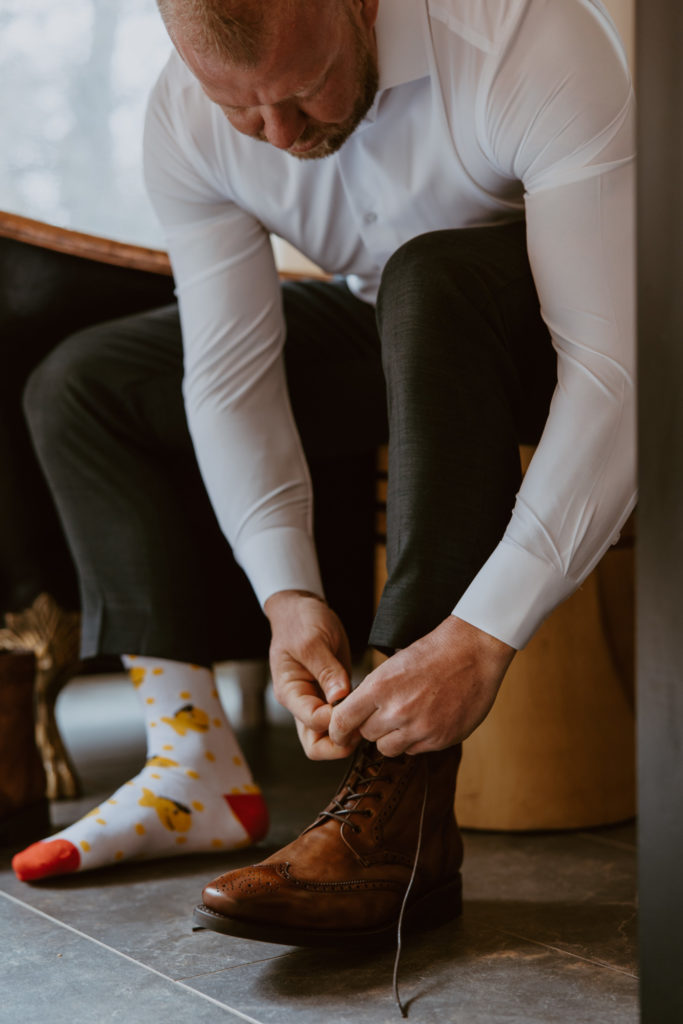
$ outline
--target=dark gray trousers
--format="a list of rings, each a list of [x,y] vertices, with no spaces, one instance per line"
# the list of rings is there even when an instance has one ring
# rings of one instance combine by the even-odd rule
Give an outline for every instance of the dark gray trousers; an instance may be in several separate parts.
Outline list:
[[[297,282],[282,286],[287,332],[285,355],[291,401],[314,481],[317,541],[328,596],[355,640],[368,627],[371,592],[365,583],[371,571],[372,472],[375,447],[388,438],[390,454],[387,538],[389,578],[370,635],[371,644],[387,650],[408,645],[444,619],[503,534],[520,480],[518,442],[538,440],[555,382],[555,359],[529,270],[522,223],[495,228],[437,232],[415,238],[394,255],[385,269],[376,311],[354,298],[342,282]],[[216,523],[197,470],[181,398],[182,353],[177,309],[171,307],[86,329],[63,342],[31,376],[24,403],[36,449],[56,502],[79,573],[84,621],[84,655],[138,653],[204,663],[221,658],[257,656],[267,651],[267,625]]]

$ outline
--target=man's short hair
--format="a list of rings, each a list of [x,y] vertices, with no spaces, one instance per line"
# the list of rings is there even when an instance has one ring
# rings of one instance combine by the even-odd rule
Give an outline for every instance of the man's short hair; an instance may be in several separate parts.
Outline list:
[[[205,54],[226,59],[232,64],[243,67],[255,67],[269,35],[267,13],[274,0],[194,0],[157,0],[160,13],[173,40],[180,38],[194,49]]]

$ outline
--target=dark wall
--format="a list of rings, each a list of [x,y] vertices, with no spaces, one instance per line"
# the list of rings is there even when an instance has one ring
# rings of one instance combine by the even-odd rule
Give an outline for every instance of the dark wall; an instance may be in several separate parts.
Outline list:
[[[641,492],[638,520],[638,678],[640,939],[642,1020],[646,1024],[679,1024],[683,1019],[683,198],[683,9],[681,0],[639,0],[637,15],[637,56],[639,107],[639,195],[640,470]]]

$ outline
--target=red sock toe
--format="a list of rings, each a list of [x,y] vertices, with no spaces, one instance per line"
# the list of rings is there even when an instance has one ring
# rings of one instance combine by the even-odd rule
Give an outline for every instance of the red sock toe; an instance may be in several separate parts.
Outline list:
[[[71,873],[77,870],[80,864],[80,853],[75,845],[64,839],[56,839],[34,843],[13,857],[12,866],[19,880],[26,881],[31,881],[55,875]]]
[[[258,794],[225,794],[225,799],[233,812],[249,835],[252,841],[256,842],[266,834],[269,826],[269,816],[267,807],[262,795]]]

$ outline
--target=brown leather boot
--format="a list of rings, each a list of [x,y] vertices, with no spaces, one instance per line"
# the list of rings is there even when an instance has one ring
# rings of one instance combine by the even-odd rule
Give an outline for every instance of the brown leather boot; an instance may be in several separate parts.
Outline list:
[[[313,824],[294,841],[259,864],[224,874],[204,888],[202,905],[195,909],[195,924],[228,934],[291,945],[336,944],[395,937],[401,906],[413,872],[421,831],[421,843],[414,879],[406,906],[402,930],[406,932],[443,923],[460,913],[462,844],[454,814],[454,794],[460,747],[433,753],[389,759],[379,754],[373,744],[362,743],[336,796]]]
[[[35,742],[33,698],[35,671],[35,659],[32,653],[0,651],[0,846],[24,845],[47,834],[50,828],[49,807],[46,797],[46,777],[42,761]]]

